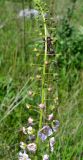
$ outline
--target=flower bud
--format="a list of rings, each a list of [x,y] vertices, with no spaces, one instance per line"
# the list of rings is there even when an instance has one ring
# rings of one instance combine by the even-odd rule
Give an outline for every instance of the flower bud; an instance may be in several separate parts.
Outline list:
[[[22,129],[22,132],[26,135],[27,134],[26,129],[24,126]]]
[[[30,116],[28,119],[28,123],[29,125],[33,125],[33,120]]]

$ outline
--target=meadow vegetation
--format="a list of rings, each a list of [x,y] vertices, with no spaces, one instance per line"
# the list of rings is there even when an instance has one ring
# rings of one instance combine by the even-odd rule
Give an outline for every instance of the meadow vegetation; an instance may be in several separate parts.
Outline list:
[[[83,14],[83,1],[81,0],[34,0],[0,0],[0,70],[0,160],[24,160],[19,158],[19,152],[22,154],[24,150],[28,149],[27,154],[30,156],[25,159],[27,160],[41,160],[39,159],[48,160],[83,160],[83,88]],[[28,18],[27,16],[19,17],[20,11],[26,9],[33,9],[38,11],[38,15],[34,17],[32,13]],[[32,151],[30,146],[28,145],[32,143],[34,144]],[[48,155],[50,157],[44,157]]]

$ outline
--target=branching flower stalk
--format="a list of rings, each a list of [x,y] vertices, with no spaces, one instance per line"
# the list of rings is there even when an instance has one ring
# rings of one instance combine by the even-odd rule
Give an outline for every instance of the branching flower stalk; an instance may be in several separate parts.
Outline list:
[[[55,138],[53,135],[58,129],[59,125],[59,121],[54,119],[54,116],[52,112],[49,115],[46,115],[46,109],[47,111],[46,102],[46,95],[47,91],[45,85],[46,79],[47,79],[46,75],[47,71],[47,66],[48,62],[47,59],[48,53],[48,49],[50,46],[48,44],[48,35],[46,21],[45,17],[44,10],[41,3],[38,1],[37,5],[41,13],[43,21],[44,33],[44,37],[45,45],[43,60],[42,76],[41,87],[41,103],[39,105],[39,116],[38,131],[36,132],[35,128],[34,127],[34,119],[31,117],[28,118],[28,122],[27,127],[23,126],[21,130],[21,131],[25,136],[29,136],[27,138],[20,142],[20,147],[21,151],[19,153],[19,160],[25,160],[23,159],[30,160],[33,158],[33,155],[34,157],[34,160],[37,160],[40,156],[39,154],[41,149],[39,144],[40,140],[43,142],[47,139],[48,139],[48,145],[51,152],[55,151],[54,150]],[[49,160],[50,156],[49,153],[47,154],[48,153],[44,153],[42,158],[44,159],[42,160]],[[29,91],[28,96],[33,97],[33,91]],[[45,124],[44,120],[46,120],[47,119],[43,119],[43,115],[47,117],[48,116],[47,123]],[[37,133],[37,138],[35,134]],[[50,126],[49,124],[50,121]],[[46,151],[49,152],[48,151],[50,150]],[[34,155],[35,154],[35,157]]]

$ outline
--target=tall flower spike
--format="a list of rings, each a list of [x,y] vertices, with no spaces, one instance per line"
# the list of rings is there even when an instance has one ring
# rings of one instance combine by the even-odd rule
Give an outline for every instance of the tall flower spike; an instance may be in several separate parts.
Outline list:
[[[47,125],[45,126],[40,130],[38,134],[42,141],[45,141],[46,140],[48,136],[52,135],[52,133],[53,133],[51,128]]]

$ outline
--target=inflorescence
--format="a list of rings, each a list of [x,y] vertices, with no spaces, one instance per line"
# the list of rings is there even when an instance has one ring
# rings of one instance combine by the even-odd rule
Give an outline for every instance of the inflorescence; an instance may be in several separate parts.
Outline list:
[[[27,137],[27,141],[23,142],[24,141],[20,142],[20,149],[19,156],[19,160],[31,160],[31,158],[29,158],[29,155],[31,155],[31,157],[36,154],[38,147],[37,149],[38,145],[37,147],[38,144],[36,142],[36,137],[37,133],[34,128],[34,119],[31,117],[28,118],[28,123],[27,127],[22,127],[22,131],[23,135]],[[54,146],[56,141],[55,140],[54,133],[57,132],[60,124],[59,121],[54,119],[54,116],[52,112],[51,114],[46,117],[48,117],[47,120],[46,126],[45,124],[40,130],[39,128],[38,135],[38,136],[41,142],[42,143],[46,141],[48,138],[49,149],[50,147],[50,152],[54,152]],[[42,156],[43,160],[49,160],[49,156],[50,155],[46,154]],[[43,104],[39,104],[39,109],[42,110],[40,109],[44,110],[46,106]],[[49,124],[50,121],[50,126]]]

